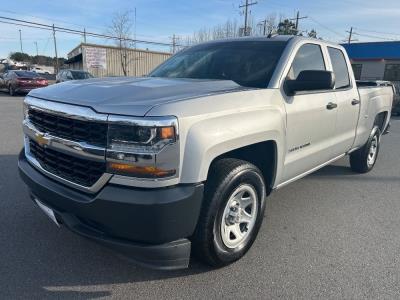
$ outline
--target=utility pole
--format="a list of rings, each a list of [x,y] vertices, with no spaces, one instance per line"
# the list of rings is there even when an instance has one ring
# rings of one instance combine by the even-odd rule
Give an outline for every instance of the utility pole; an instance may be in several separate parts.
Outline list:
[[[348,41],[348,45],[349,44],[353,41],[355,40],[352,40],[353,32],[353,26],[352,28],[351,26],[350,31],[346,31],[349,33]]]
[[[36,56],[38,56],[38,45],[36,40],[34,43],[36,47]]]
[[[137,77],[137,44],[136,40],[137,38],[136,32],[137,26],[137,15],[136,6],[134,9],[134,67],[135,75],[133,76]]]
[[[59,65],[58,67],[58,62],[57,45],[56,40],[55,27],[53,23],[52,27],[53,33],[53,37],[55,53],[55,60],[56,58],[55,65],[55,73],[58,73]]]
[[[245,0],[245,4],[239,6],[239,8],[245,8],[245,12],[244,29],[244,36],[248,36],[249,35],[248,28],[248,7],[253,5],[257,4],[257,2],[253,2],[249,3],[249,0]]]
[[[266,27],[267,19],[262,20],[260,23],[259,21],[259,25],[263,26],[263,34],[265,37],[266,33]]]
[[[84,27],[84,31],[83,35],[84,39],[84,43],[86,43],[86,30]]]
[[[299,20],[309,18],[306,16],[300,17],[300,13],[301,12],[297,11],[296,17],[289,20],[295,20],[295,29],[298,30],[299,22]]]
[[[179,41],[179,36],[178,38],[175,34],[173,34],[172,39],[172,53],[175,54],[176,52],[177,44],[178,39]]]
[[[22,42],[22,40],[21,29],[19,29],[20,43],[20,49],[21,53],[23,53]]]

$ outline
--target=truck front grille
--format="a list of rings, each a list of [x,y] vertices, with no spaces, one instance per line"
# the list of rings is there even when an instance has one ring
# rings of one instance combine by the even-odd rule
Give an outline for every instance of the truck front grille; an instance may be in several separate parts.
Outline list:
[[[47,148],[41,146],[33,140],[29,140],[30,152],[40,164],[42,168],[51,173],[76,184],[87,187],[90,187],[96,183],[103,174],[106,168],[105,162],[97,162],[78,158]]]
[[[39,130],[45,133],[48,133],[55,136],[73,141],[81,142],[85,142],[92,145],[102,147],[106,147],[107,141],[107,133],[108,127],[106,123],[104,123],[93,121],[83,121],[71,118],[67,118],[35,109],[30,109],[28,113],[30,122]]]

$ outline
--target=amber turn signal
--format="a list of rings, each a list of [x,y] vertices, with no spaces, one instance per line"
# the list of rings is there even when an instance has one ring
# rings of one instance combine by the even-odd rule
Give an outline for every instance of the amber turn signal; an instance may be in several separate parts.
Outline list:
[[[160,178],[167,177],[175,175],[176,170],[165,170],[151,166],[145,167],[122,163],[108,163],[108,169],[114,173],[124,175],[135,176],[147,178]]]
[[[175,130],[173,126],[168,126],[170,127],[163,127],[159,129],[160,131],[160,138],[165,139],[175,139]]]

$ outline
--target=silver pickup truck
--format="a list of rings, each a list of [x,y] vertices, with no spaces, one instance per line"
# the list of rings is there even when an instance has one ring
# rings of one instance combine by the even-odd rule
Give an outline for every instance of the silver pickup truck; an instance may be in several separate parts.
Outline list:
[[[364,173],[371,170],[377,160],[381,136],[389,126],[393,95],[392,86],[366,86],[358,88],[345,50],[340,46],[320,40],[287,36],[277,36],[216,41],[197,45],[180,52],[156,68],[147,78],[106,78],[67,82],[32,91],[25,99],[23,127],[26,145],[19,156],[19,170],[36,204],[58,225],[62,224],[76,233],[112,247],[145,266],[162,269],[187,268],[191,252],[208,264],[219,267],[236,261],[247,252],[255,240],[263,219],[266,198],[271,192],[345,156],[350,154],[350,165],[355,172]]]

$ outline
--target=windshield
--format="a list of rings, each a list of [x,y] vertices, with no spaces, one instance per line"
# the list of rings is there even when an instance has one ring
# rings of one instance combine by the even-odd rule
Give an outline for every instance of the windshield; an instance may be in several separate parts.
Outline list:
[[[264,88],[267,87],[277,63],[286,45],[286,42],[267,41],[228,41],[222,42],[210,43],[192,47],[177,54],[165,62],[153,71],[149,76],[154,77],[181,78],[206,79],[231,80],[243,86],[250,87]]]
[[[32,78],[39,77],[39,75],[34,72],[24,71],[14,71],[15,74],[19,77],[25,77]]]
[[[90,73],[86,72],[75,71],[71,71],[73,78],[79,80],[84,79],[93,78],[93,77]]]

